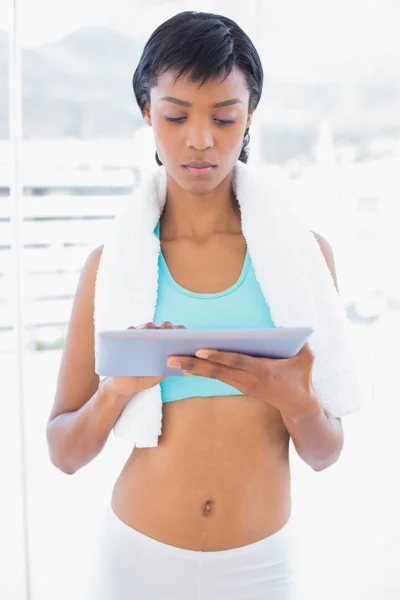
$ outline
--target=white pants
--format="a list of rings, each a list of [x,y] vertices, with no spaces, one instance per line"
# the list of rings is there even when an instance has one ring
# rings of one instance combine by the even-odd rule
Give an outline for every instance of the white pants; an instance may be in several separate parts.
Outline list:
[[[294,552],[291,520],[277,532],[264,539],[238,548],[215,551],[200,551],[184,549],[166,544],[145,535],[122,522],[109,506],[100,531],[98,545],[90,579],[88,600],[303,600]]]

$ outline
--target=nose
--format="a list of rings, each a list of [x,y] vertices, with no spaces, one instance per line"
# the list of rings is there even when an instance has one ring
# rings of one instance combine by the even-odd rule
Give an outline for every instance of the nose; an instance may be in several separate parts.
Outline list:
[[[213,147],[213,136],[209,126],[203,123],[194,124],[189,128],[187,132],[186,143],[188,148],[192,148],[196,150],[202,151],[207,149]]]

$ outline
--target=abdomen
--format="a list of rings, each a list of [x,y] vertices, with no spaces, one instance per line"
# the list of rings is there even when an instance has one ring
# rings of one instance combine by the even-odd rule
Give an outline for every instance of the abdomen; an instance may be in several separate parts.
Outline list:
[[[285,524],[290,514],[289,436],[278,410],[254,398],[236,395],[230,396],[196,397],[163,404],[163,432],[157,448],[136,448],[132,453],[114,487],[112,502],[114,511],[125,523],[147,535],[165,543],[183,548],[202,550],[219,550],[237,547],[257,541],[275,532]]]

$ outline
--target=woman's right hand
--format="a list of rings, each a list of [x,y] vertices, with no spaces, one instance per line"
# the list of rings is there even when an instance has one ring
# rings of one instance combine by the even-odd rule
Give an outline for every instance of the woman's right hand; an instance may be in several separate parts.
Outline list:
[[[132,396],[140,392],[150,388],[160,383],[167,376],[112,376],[107,378],[108,383],[116,394],[124,396]],[[140,329],[144,328],[153,329],[186,329],[186,327],[182,325],[174,326],[170,321],[165,321],[159,326],[152,322],[149,322],[139,327],[131,326],[127,329]]]

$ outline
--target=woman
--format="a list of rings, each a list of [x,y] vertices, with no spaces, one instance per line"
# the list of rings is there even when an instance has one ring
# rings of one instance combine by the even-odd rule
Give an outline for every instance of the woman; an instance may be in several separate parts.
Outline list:
[[[205,599],[210,600],[295,600],[302,598],[292,548],[289,443],[291,437],[300,456],[315,470],[322,470],[337,461],[344,441],[340,420],[324,413],[309,385],[306,394],[298,381],[309,382],[312,362],[307,344],[296,358],[278,369],[268,395],[245,393],[224,382],[224,365],[202,358],[184,360],[181,364],[184,374],[176,377],[108,377],[100,383],[94,369],[93,322],[95,280],[102,250],[99,246],[87,257],[75,297],[60,369],[56,397],[47,428],[50,454],[55,465],[66,473],[74,473],[100,453],[122,410],[135,393],[160,383],[163,391],[163,431],[157,448],[134,448],[116,482],[99,544],[90,597],[97,600]],[[156,229],[161,241],[159,299],[169,290],[168,310],[187,317],[157,325],[157,317],[145,327],[210,327],[222,324],[241,327],[273,327],[269,311],[254,277],[241,226],[240,211],[232,189],[232,171],[237,160],[247,162],[250,124],[261,95],[263,75],[260,59],[249,37],[232,21],[219,15],[184,11],[160,26],[148,40],[133,79],[135,96],[146,123],[153,128],[157,151],[156,159],[168,172],[167,202]],[[334,279],[334,263],[329,244],[317,236]],[[246,301],[250,298],[258,309],[247,310]]]

